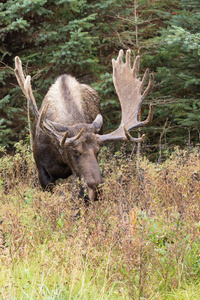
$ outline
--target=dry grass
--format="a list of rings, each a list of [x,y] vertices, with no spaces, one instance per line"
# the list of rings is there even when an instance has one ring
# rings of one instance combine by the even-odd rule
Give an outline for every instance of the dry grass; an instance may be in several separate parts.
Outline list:
[[[161,165],[149,162],[145,157],[139,162],[140,169],[136,170],[135,163],[120,152],[111,155],[107,148],[103,149],[100,158],[100,166],[104,175],[105,181],[99,201],[91,204],[87,208],[82,201],[72,198],[70,180],[59,185],[53,195],[42,191],[38,185],[35,166],[31,155],[24,145],[18,143],[16,156],[11,157],[5,154],[0,161],[1,176],[0,193],[1,246],[0,251],[0,294],[2,299],[157,299],[178,299],[178,295],[186,300],[183,295],[192,290],[199,296],[200,254],[199,250],[200,212],[200,200],[199,193],[200,168],[199,149],[183,150],[176,149],[170,158]]]

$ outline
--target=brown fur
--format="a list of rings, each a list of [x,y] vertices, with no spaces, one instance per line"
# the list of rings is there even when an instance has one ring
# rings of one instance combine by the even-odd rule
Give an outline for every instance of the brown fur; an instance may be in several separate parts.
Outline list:
[[[131,51],[127,49],[126,56],[126,62],[123,61],[124,52],[120,49],[117,60],[112,59],[113,69],[113,81],[120,103],[122,111],[121,123],[116,130],[108,134],[98,135],[103,123],[102,115],[100,115],[99,100],[97,92],[87,85],[79,83],[74,77],[65,74],[59,77],[50,88],[43,101],[40,111],[39,112],[31,89],[30,76],[24,77],[22,68],[22,64],[19,57],[15,57],[15,74],[21,88],[28,100],[35,116],[34,139],[33,151],[39,174],[40,183],[44,189],[51,187],[55,184],[56,179],[61,178],[66,178],[73,174],[74,180],[78,177],[84,180],[88,188],[89,199],[95,199],[97,186],[102,183],[102,179],[97,161],[97,154],[101,143],[109,141],[123,141],[140,142],[144,139],[144,135],[139,138],[133,138],[129,133],[133,128],[145,126],[150,123],[153,117],[153,107],[151,104],[147,119],[144,121],[138,120],[138,112],[145,98],[153,88],[154,84],[154,77],[151,73],[148,85],[144,91],[145,83],[149,73],[147,68],[142,79],[137,78],[140,58],[137,55],[132,68],[131,63]]]
[[[97,92],[87,85],[79,83],[75,78],[65,74],[59,77],[51,87],[44,99],[40,110],[40,114],[48,102],[49,104],[45,117],[50,122],[53,127],[53,132],[57,132],[62,137],[67,130],[70,138],[77,135],[84,126],[85,131],[80,138],[71,144],[66,146],[62,149],[58,139],[41,130],[38,119],[35,124],[33,152],[39,174],[39,179],[41,184],[44,189],[51,189],[55,182],[59,178],[66,178],[72,174],[75,178],[82,178],[87,186],[91,200],[96,198],[96,190],[99,184],[103,182],[97,160],[97,156],[99,149],[99,144],[96,137],[97,132],[92,123],[99,112],[99,98]]]

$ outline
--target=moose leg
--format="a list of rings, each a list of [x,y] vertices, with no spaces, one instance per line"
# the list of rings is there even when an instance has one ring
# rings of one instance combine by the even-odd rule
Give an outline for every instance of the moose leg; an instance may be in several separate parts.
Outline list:
[[[41,168],[37,171],[39,172],[38,176],[39,174],[39,180],[41,185],[43,189],[51,192],[53,191],[53,186],[54,188],[56,179],[48,173],[46,169],[45,168]]]

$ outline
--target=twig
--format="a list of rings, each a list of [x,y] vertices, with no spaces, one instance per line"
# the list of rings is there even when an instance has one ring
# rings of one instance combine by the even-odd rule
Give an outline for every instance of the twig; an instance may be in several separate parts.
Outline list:
[[[160,135],[159,144],[159,153],[158,166],[162,161],[162,153],[161,148],[162,150],[162,146],[161,144],[163,135],[166,134],[167,131],[170,127],[170,123],[167,129],[166,126],[167,128],[168,119],[166,119],[166,121],[163,127],[163,130]]]
[[[3,62],[1,60],[0,63],[4,65],[5,66],[0,68],[1,69],[7,69],[7,68],[13,71],[14,73],[14,69]]]
[[[30,148],[32,152],[33,150],[33,138],[31,128],[30,112],[30,104],[28,100],[27,101],[27,113],[28,123],[28,127],[30,138]]]

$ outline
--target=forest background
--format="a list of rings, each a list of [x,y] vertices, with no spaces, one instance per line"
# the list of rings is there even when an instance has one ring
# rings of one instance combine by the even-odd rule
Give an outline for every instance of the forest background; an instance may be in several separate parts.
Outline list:
[[[146,153],[151,154],[158,150],[162,151],[163,155],[176,145],[184,146],[199,143],[200,137],[200,116],[199,112],[200,104],[200,79],[199,75],[200,65],[200,2],[196,0],[124,0],[89,1],[83,0],[57,0],[53,1],[41,0],[30,1],[26,0],[9,0],[0,2],[0,59],[1,63],[0,84],[0,144],[12,151],[12,145],[20,139],[28,139],[27,118],[27,106],[26,101],[16,81],[13,70],[14,66],[14,56],[20,56],[27,74],[31,75],[35,97],[39,107],[43,98],[49,87],[60,74],[69,73],[75,76],[79,81],[92,85],[98,92],[101,98],[101,109],[104,119],[105,131],[116,128],[120,121],[120,106],[112,82],[112,68],[111,59],[117,56],[119,49],[132,49],[134,54],[131,56],[141,55],[141,75],[147,67],[154,73],[156,84],[153,92],[146,101],[142,114],[144,119],[148,111],[148,101],[154,104],[154,119],[150,126],[143,130],[147,137],[143,147]]]
[[[200,101],[200,60],[200,0],[116,0],[94,1],[56,0],[52,1],[40,0],[3,0],[0,4],[0,194],[0,299],[8,300],[25,299],[47,299],[120,300],[178,300],[200,300],[200,165],[199,160],[200,148],[194,146],[200,144]],[[98,201],[87,206],[72,194],[72,180],[61,181],[52,194],[42,190],[38,182],[37,171],[29,145],[29,134],[27,118],[27,102],[14,77],[14,59],[16,55],[21,58],[25,72],[31,75],[35,98],[39,107],[49,87],[60,74],[71,73],[81,82],[91,84],[100,94],[105,133],[117,127],[120,121],[120,106],[112,82],[112,58],[116,58],[120,48],[132,50],[132,60],[139,53],[141,57],[140,76],[148,67],[155,77],[155,88],[144,104],[141,118],[147,117],[149,102],[154,104],[154,121],[140,133],[146,133],[146,140],[141,146],[142,155],[139,160],[134,154],[135,149],[121,147],[120,151],[102,147],[98,157],[99,165],[104,181]],[[132,135],[137,136],[137,130]]]

